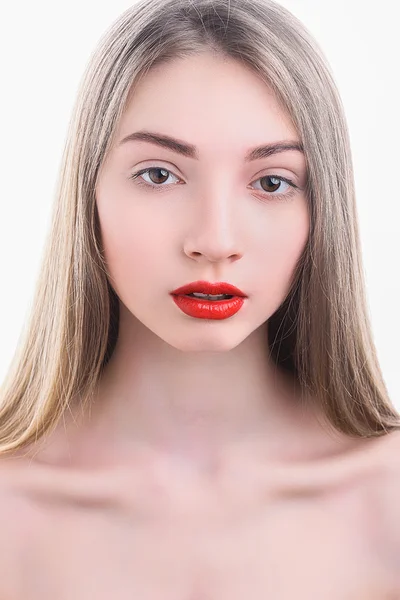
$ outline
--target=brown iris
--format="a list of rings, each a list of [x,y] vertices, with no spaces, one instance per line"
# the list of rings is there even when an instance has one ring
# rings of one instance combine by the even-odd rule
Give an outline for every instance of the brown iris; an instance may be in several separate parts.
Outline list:
[[[277,190],[281,184],[282,183],[281,180],[278,179],[272,176],[265,176],[261,178],[260,177],[260,181],[262,186],[265,191],[269,192],[273,192]],[[270,187],[274,187],[276,189],[267,189],[268,187],[263,185],[263,180],[274,180],[278,182],[276,184],[272,183]]]
[[[163,183],[168,179],[169,173],[170,172],[165,169],[159,168],[152,168],[148,170],[148,172],[149,176],[153,183],[158,184]],[[149,175],[152,173],[164,173],[165,175],[164,174],[165,179],[161,182],[158,177],[153,178]],[[161,175],[162,179],[163,175]]]

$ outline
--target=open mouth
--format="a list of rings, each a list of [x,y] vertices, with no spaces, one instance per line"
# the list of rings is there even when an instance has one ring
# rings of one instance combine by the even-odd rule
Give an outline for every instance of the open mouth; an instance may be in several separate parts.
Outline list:
[[[233,298],[244,298],[248,297],[237,287],[227,282],[215,282],[215,283],[199,280],[201,281],[195,281],[182,286],[170,292],[173,296],[183,296],[205,300],[229,300]]]
[[[186,296],[200,299],[212,301],[225,300],[230,299],[234,297],[233,295],[224,294],[214,295],[199,293],[189,293],[191,294],[186,294]]]

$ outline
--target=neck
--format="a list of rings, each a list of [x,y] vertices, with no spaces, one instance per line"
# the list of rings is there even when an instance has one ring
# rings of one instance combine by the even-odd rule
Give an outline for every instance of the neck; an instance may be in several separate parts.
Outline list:
[[[91,417],[97,433],[105,442],[113,440],[113,444],[142,445],[184,461],[195,462],[207,460],[229,449],[268,442],[281,446],[284,440],[302,427],[303,406],[296,384],[273,363],[269,355],[266,323],[233,349],[183,351],[167,344],[137,320],[123,313],[118,341],[112,357],[102,375],[95,400],[92,405]]]

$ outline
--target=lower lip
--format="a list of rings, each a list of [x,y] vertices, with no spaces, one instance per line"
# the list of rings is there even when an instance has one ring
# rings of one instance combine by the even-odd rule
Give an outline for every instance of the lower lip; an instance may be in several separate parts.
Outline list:
[[[177,306],[187,315],[196,318],[203,319],[222,320],[230,317],[237,313],[243,305],[245,298],[235,296],[230,299],[225,300],[209,301],[204,299],[200,299],[183,295],[172,295],[172,297]]]

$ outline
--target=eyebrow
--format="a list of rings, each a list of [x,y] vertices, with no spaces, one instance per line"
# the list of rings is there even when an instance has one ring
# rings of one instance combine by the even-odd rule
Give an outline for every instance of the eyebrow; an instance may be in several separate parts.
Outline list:
[[[128,142],[137,141],[143,141],[157,145],[187,157],[199,160],[199,153],[197,147],[176,138],[163,134],[143,130],[132,133],[123,138],[118,144],[118,147]],[[300,142],[288,140],[284,140],[258,146],[249,150],[244,158],[245,162],[249,162],[268,157],[272,155],[288,151],[297,151],[304,154],[304,150],[303,146]]]

